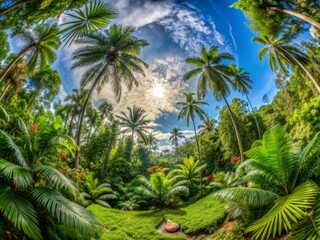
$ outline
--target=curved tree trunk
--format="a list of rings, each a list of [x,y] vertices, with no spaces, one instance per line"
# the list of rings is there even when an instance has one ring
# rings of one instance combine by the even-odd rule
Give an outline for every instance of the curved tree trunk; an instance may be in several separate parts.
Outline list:
[[[260,138],[261,140],[261,135],[260,126],[259,126],[255,112],[255,110],[254,110],[250,100],[247,94],[245,94],[248,102],[249,104],[254,117],[258,133],[259,140]]]
[[[9,80],[5,87],[3,91],[0,96],[0,103],[8,90],[11,84],[11,80],[10,82]]]
[[[80,148],[80,143],[82,127],[83,122],[85,113],[90,100],[91,96],[92,93],[95,88],[96,84],[97,86],[98,81],[96,80],[93,84],[90,89],[87,97],[82,108],[80,117],[79,117],[77,134],[76,135],[76,143],[78,147],[75,154],[75,168],[77,169],[79,166]]]
[[[19,53],[8,65],[1,73],[0,76],[0,81],[2,81],[6,76],[9,72],[21,58],[23,58],[28,51],[33,48],[36,44],[34,44],[36,43],[32,44],[27,47],[19,52]]]
[[[275,6],[271,6],[267,8],[271,10],[277,11],[291,15],[300,19],[314,26],[315,27],[320,30],[320,23],[309,17],[297,12],[288,9],[280,8]]]
[[[193,118],[192,117],[192,121],[194,129],[195,136],[196,140],[197,150],[198,156],[199,166],[202,166],[201,156],[200,151],[200,147],[197,134],[196,129],[195,123]],[[200,195],[202,195],[202,169],[199,173],[200,177]]]
[[[238,129],[236,122],[234,118],[233,112],[232,111],[225,96],[223,94],[223,98],[227,106],[228,112],[229,110],[230,117],[232,121],[236,135],[237,140],[239,148],[241,160],[242,162],[244,161],[243,148],[241,139],[239,130]]]
[[[4,15],[13,10],[25,4],[34,1],[32,0],[23,0],[23,1],[16,3],[9,7],[4,9],[0,9],[0,16]]]

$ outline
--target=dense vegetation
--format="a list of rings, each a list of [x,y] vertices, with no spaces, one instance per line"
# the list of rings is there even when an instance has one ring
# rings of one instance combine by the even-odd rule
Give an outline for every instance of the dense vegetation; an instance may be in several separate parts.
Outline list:
[[[254,109],[249,98],[252,81],[250,74],[234,63],[234,56],[221,50],[218,46],[202,46],[197,56],[189,56],[185,61],[192,69],[184,74],[184,81],[196,79],[197,91],[181,94],[176,104],[180,110],[177,119],[191,125],[194,136],[187,139],[179,128],[173,128],[169,135],[173,150],[160,151],[158,141],[143,106],[133,106],[114,113],[114,106],[107,101],[97,102],[92,99],[94,91],[100,92],[106,86],[110,87],[116,102],[120,102],[123,87],[134,92],[148,65],[139,54],[148,42],[135,36],[135,28],[109,24],[121,9],[116,9],[110,4],[98,1],[38,0],[1,1],[0,11],[0,239],[185,239],[185,235],[174,237],[159,232],[155,229],[166,219],[179,223],[184,232],[194,236],[206,234],[214,239],[271,239],[279,236],[297,240],[320,239],[320,154],[320,71],[320,26],[319,1],[303,0],[281,1],[239,0],[231,6],[241,10],[248,18],[250,28],[257,34],[252,40],[262,45],[256,61],[268,58],[278,89],[276,96],[270,101],[267,95],[263,96],[264,105]],[[80,46],[72,53],[73,69],[83,71],[79,87],[61,101],[56,99],[62,82],[59,73],[52,68],[58,49],[71,44]],[[215,100],[224,102],[217,119],[210,118],[202,106],[211,105],[203,100],[207,94],[213,94]],[[24,41],[18,52],[9,54],[10,49],[9,38],[14,36]],[[312,40],[298,42],[298,36],[311,28]],[[63,12],[69,17],[64,24],[58,25],[56,17]],[[244,98],[228,98],[232,92],[241,92]],[[235,228],[223,228],[230,222]],[[198,118],[203,122],[196,126]]]

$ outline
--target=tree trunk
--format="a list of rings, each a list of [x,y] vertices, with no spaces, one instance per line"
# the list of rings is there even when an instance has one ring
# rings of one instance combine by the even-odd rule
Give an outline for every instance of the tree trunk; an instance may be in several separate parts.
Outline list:
[[[75,114],[72,114],[69,124],[68,131],[68,135],[71,136],[72,136],[72,124],[74,120]]]
[[[243,148],[240,135],[236,122],[234,118],[234,116],[230,107],[225,96],[223,94],[223,98],[227,106],[230,116],[231,119],[233,124],[236,135],[237,140],[239,148],[241,160],[242,162],[244,161]]]
[[[80,148],[80,143],[82,127],[83,122],[86,109],[89,103],[90,98],[93,91],[98,82],[98,80],[96,80],[93,84],[90,89],[87,97],[82,108],[81,114],[79,118],[77,134],[76,135],[76,143],[78,147],[78,148],[75,153],[75,168],[77,169],[79,166]]]
[[[287,9],[280,8],[275,6],[269,6],[268,9],[284,13],[291,15],[300,19],[314,26],[315,27],[320,30],[320,23],[309,17],[297,12]]]
[[[192,119],[194,130],[196,140],[197,150],[198,155],[199,167],[202,166],[201,156],[200,152],[200,148],[197,135],[195,123],[193,117]],[[200,195],[202,195],[202,169],[199,173],[200,177]]]
[[[65,118],[64,127],[65,129],[67,126],[68,120],[70,112],[68,112]]]
[[[255,112],[255,110],[254,110],[250,100],[247,94],[245,94],[248,102],[249,104],[254,117],[258,133],[259,138],[260,140],[262,136],[261,135],[260,127],[257,120]]]
[[[9,80],[4,89],[2,93],[1,94],[0,99],[0,103],[8,90],[11,84],[11,80]]]
[[[9,7],[4,9],[0,9],[0,16],[2,16],[15,9],[19,7],[20,6],[33,1],[34,0],[26,0],[16,3]]]
[[[37,45],[34,43],[30,45],[24,49],[20,51],[20,52],[8,65],[1,73],[0,76],[0,81],[2,81],[6,76],[9,72],[21,58],[23,58],[26,53],[31,49]]]

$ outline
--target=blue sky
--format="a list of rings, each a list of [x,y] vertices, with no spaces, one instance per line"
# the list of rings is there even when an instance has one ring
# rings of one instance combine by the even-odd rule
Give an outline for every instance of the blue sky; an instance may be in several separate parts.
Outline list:
[[[228,7],[236,0],[188,0],[184,1],[172,0],[111,0],[119,10],[119,17],[113,21],[117,24],[136,26],[136,36],[145,39],[149,42],[149,46],[144,49],[141,56],[149,64],[149,68],[146,72],[147,77],[139,77],[140,86],[130,92],[124,91],[122,100],[116,104],[110,86],[105,87],[100,94],[95,93],[93,97],[97,102],[106,99],[114,104],[116,114],[134,104],[144,108],[148,116],[153,121],[153,125],[163,149],[168,144],[169,132],[174,127],[180,127],[188,137],[192,135],[192,129],[187,127],[183,120],[178,122],[177,117],[178,109],[175,103],[182,99],[182,92],[195,92],[195,80],[185,83],[182,79],[183,74],[191,68],[184,60],[188,56],[197,55],[202,44],[208,46],[219,45],[223,51],[228,51],[236,57],[236,63],[250,73],[253,81],[250,97],[254,107],[259,107],[262,103],[262,96],[267,93],[271,100],[277,90],[274,83],[275,75],[271,71],[268,65],[267,59],[261,63],[258,58],[258,52],[262,46],[250,40],[255,34],[251,32],[241,11]],[[63,81],[59,97],[61,99],[79,85],[79,81],[84,70],[70,70],[72,53],[77,46],[61,48],[57,51],[57,60],[53,67],[59,71]],[[203,109],[212,117],[217,117],[216,106],[223,106],[223,102],[217,103],[209,92],[205,100],[210,104]],[[17,52],[23,44],[18,38],[11,40],[12,49]],[[234,92],[228,98],[230,102],[233,97],[243,97]],[[66,15],[60,15],[59,23],[66,21]]]

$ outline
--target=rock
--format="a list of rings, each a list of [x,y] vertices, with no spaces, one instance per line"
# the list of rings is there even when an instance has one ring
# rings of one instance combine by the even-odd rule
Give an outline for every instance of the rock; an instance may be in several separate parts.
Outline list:
[[[180,227],[181,226],[177,223],[171,221],[167,221],[165,225],[165,230],[170,233],[174,233],[178,231],[179,231]]]

